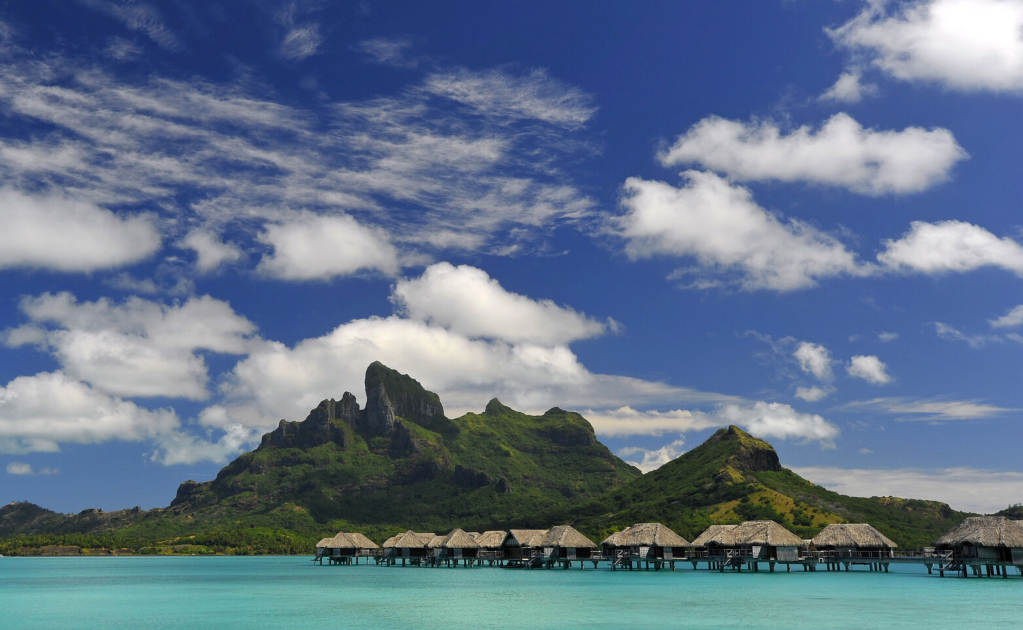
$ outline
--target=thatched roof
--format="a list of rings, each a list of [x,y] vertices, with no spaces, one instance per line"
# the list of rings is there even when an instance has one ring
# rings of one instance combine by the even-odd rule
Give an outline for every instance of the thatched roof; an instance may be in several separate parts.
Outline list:
[[[361,549],[375,549],[380,547],[378,545],[366,536],[358,532],[350,532],[345,535]]]
[[[688,547],[690,543],[673,531],[660,523],[638,523],[606,538],[602,544],[615,547],[638,546],[683,547]]]
[[[325,546],[326,548],[333,549],[347,549],[358,548],[358,545],[353,541],[343,532],[338,532]]]
[[[386,539],[382,546],[384,548],[391,548],[393,547],[393,543],[397,537],[398,536],[393,536],[387,539]]]
[[[497,530],[491,530],[475,536],[475,540],[480,548],[493,550],[500,549],[508,536],[508,532]]]
[[[812,544],[819,548],[824,547],[851,548],[894,548],[898,545],[869,524],[829,524],[816,536],[811,540]]]
[[[737,526],[731,534],[734,538],[734,545],[798,546],[804,545],[802,539],[779,524],[773,521],[746,521]]]
[[[969,517],[935,542],[935,546],[957,546],[965,544],[984,547],[1008,547],[1023,548],[1023,525],[1018,521],[1014,521],[1002,516]]]
[[[539,546],[543,538],[546,534],[548,530],[530,529],[511,529],[509,539],[523,547],[535,547]]]
[[[440,535],[435,535],[427,542],[426,546],[429,548],[438,548],[442,546],[443,541],[445,537]]]
[[[327,542],[328,544],[331,539],[331,537],[327,537],[322,539],[316,544],[316,548],[326,548],[327,546]]]
[[[546,547],[577,548],[595,548],[598,546],[572,527],[567,525],[552,527],[546,534],[537,546]]]
[[[711,525],[699,536],[693,541],[692,545],[696,547],[704,547],[711,543],[724,546],[733,544],[734,539],[733,532],[738,525]]]
[[[460,529],[455,529],[442,539],[438,546],[449,549],[475,549],[479,548],[479,544],[470,536],[464,531]]]
[[[436,536],[432,533],[416,533],[409,530],[390,539],[385,543],[384,547],[399,548],[419,548],[426,547],[431,540]]]

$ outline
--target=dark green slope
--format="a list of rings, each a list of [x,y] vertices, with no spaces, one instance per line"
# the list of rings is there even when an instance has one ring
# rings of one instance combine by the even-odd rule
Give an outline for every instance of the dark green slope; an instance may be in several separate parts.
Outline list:
[[[805,538],[811,537],[828,523],[865,522],[872,524],[905,548],[925,547],[967,515],[938,502],[883,497],[861,498],[844,496],[813,484],[781,466],[777,454],[770,445],[733,426],[718,431],[704,443],[658,469],[590,503],[564,511],[564,518],[577,521],[585,529],[598,535],[638,522],[661,521],[691,540],[711,523],[736,523],[745,520],[766,519],[778,521]]]

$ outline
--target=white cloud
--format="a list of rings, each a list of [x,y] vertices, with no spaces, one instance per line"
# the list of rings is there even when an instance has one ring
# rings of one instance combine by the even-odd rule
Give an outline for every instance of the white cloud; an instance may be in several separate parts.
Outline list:
[[[617,409],[596,410],[588,409],[580,412],[592,425],[597,434],[606,436],[659,435],[666,433],[684,433],[719,426],[720,422],[708,414],[680,409],[663,412],[653,410],[639,411],[629,406],[625,406]]]
[[[830,351],[824,346],[805,341],[800,343],[793,355],[798,361],[800,367],[804,373],[811,374],[820,380],[829,380],[833,377],[832,370],[832,361]]]
[[[205,273],[211,272],[224,264],[236,261],[242,258],[243,254],[237,246],[230,243],[223,242],[218,235],[204,229],[193,229],[184,236],[178,243],[179,247],[195,250],[197,256],[196,267],[200,272]]]
[[[897,79],[905,81],[935,83],[949,89],[965,91],[1019,92],[1023,87],[1023,4],[1013,0],[920,0],[906,3],[871,2],[860,14],[839,28],[826,31],[836,44],[857,54],[866,54],[875,66]],[[889,7],[898,7],[896,11],[888,11]]]
[[[172,409],[147,410],[133,403],[103,394],[78,381],[69,378],[60,371],[16,378],[0,389],[0,452],[17,453],[58,451],[61,443],[93,444],[113,440],[138,441],[177,429],[180,422]]]
[[[936,336],[949,341],[963,341],[970,347],[974,349],[981,349],[989,343],[1002,343],[1004,340],[997,335],[967,334],[948,324],[941,322],[934,322]]]
[[[120,267],[148,258],[160,248],[161,237],[152,217],[144,215],[121,217],[92,203],[55,193],[31,195],[4,186],[0,191],[0,222],[4,226],[0,233],[0,267],[36,267],[71,272],[83,272]]]
[[[642,456],[640,460],[626,459],[627,462],[634,465],[645,473],[654,470],[684,454],[684,440],[680,438],[658,449],[647,449],[639,447],[625,447],[619,450],[618,454],[623,458],[634,458],[638,455]]]
[[[399,280],[393,290],[394,301],[409,318],[434,323],[469,337],[483,337],[515,343],[523,342],[544,345],[557,345],[603,334],[605,325],[567,307],[558,306],[551,300],[535,300],[506,290],[483,270],[465,265],[456,267],[443,261],[428,267],[419,278]]]
[[[835,114],[817,131],[805,126],[785,134],[772,122],[741,122],[709,117],[697,123],[659,157],[664,166],[698,163],[706,168],[723,172],[733,179],[744,181],[801,181],[845,187],[855,192],[872,195],[913,193],[925,190],[948,179],[951,167],[968,156],[947,129],[939,128],[928,130],[912,126],[900,131],[878,131],[864,128],[846,113]]]
[[[795,396],[807,402],[816,402],[828,396],[833,390],[830,388],[824,388],[816,386],[806,387],[801,386],[796,388]]]
[[[460,69],[449,72],[439,72],[428,77],[424,88],[427,92],[454,100],[472,108],[484,115],[508,119],[534,119],[569,128],[578,128],[585,124],[596,112],[590,96],[584,92],[552,78],[543,70],[536,70],[526,76],[516,77],[498,70],[479,72]]]
[[[205,360],[195,352],[202,350],[227,354],[244,354],[255,340],[251,338],[256,328],[249,320],[236,314],[227,303],[207,296],[191,298],[181,305],[168,306],[134,297],[119,305],[105,298],[92,302],[78,302],[72,294],[65,293],[23,298],[19,308],[32,321],[30,325],[5,331],[3,341],[9,347],[33,344],[52,351],[70,377],[86,381],[99,391],[122,396],[159,396],[203,399],[209,396],[206,387],[208,378]]]
[[[366,367],[374,360],[419,379],[425,387],[439,394],[449,416],[483,409],[489,399],[496,396],[512,408],[539,413],[555,405],[566,408],[605,407],[688,400],[714,403],[731,397],[625,377],[591,373],[581,363],[567,346],[539,346],[531,343],[511,344],[497,340],[472,339],[439,326],[393,316],[353,320],[320,337],[303,340],[291,348],[276,342],[265,343],[236,365],[228,385],[225,404],[230,416],[253,426],[273,426],[279,418],[302,419],[321,399],[340,396],[346,389],[363,399],[363,379]]]
[[[163,20],[161,13],[153,6],[147,3],[140,3],[129,0],[78,0],[84,4],[116,19],[129,29],[145,33],[151,40],[164,49],[171,51],[178,51],[185,47],[176,34],[167,27]]]
[[[858,355],[852,357],[846,371],[850,376],[868,381],[869,383],[881,385],[890,383],[892,378],[888,372],[888,366],[876,356],[870,355]]]
[[[995,319],[989,320],[990,325],[995,328],[1004,328],[1017,327],[1023,324],[1023,305],[1019,305],[1011,309],[1004,315]]]
[[[199,79],[181,80],[146,74],[143,80],[119,79],[99,68],[58,54],[14,47],[0,70],[0,105],[13,124],[35,129],[32,139],[0,139],[0,177],[11,190],[32,191],[37,198],[66,197],[95,210],[76,235],[84,237],[39,252],[40,256],[68,257],[80,251],[107,253],[84,266],[98,268],[127,264],[153,252],[159,244],[157,223],[168,241],[177,242],[191,230],[223,235],[243,249],[265,253],[268,248],[257,236],[306,212],[331,217],[346,215],[369,230],[381,230],[412,259],[433,259],[438,250],[485,251],[505,255],[529,253],[557,226],[587,220],[595,202],[572,184],[575,160],[593,149],[578,132],[587,118],[589,96],[542,73],[435,71],[437,81],[418,73],[388,95],[359,101],[313,101],[297,107],[241,82],[217,85]],[[520,97],[490,107],[459,88],[461,79],[499,94],[514,93]],[[57,236],[68,221],[42,224]],[[49,233],[32,229],[30,245]],[[160,221],[136,214],[140,208],[153,212]],[[18,252],[22,244],[13,243],[2,252]],[[467,103],[452,109],[451,97]],[[294,10],[281,23],[288,29]]]
[[[878,89],[876,85],[862,82],[861,72],[857,70],[851,70],[842,73],[834,84],[819,97],[820,100],[847,103],[858,103],[865,97],[877,95]]]
[[[834,439],[841,433],[838,427],[816,414],[797,413],[790,405],[760,401],[750,405],[727,404],[721,407],[714,414],[721,424],[735,424],[743,426],[752,434],[762,438],[801,439],[808,441],[818,441],[822,447],[834,448]]]
[[[743,288],[788,291],[814,286],[820,279],[841,275],[867,275],[873,271],[870,267],[859,263],[854,255],[837,239],[797,220],[782,221],[756,204],[748,190],[731,184],[714,174],[688,170],[682,175],[688,180],[684,188],[677,188],[665,183],[630,177],[625,184],[625,196],[622,202],[627,212],[617,220],[618,234],[626,240],[626,252],[632,258],[645,258],[658,255],[695,258],[700,267],[698,281],[713,282],[715,278],[732,273]]]
[[[257,270],[269,276],[292,280],[324,280],[337,276],[348,275],[361,271],[376,270],[390,275],[397,273],[400,266],[397,252],[384,231],[366,226],[347,215],[321,216],[310,213],[303,213],[279,223],[267,224],[258,239],[273,248],[273,252],[263,257]]]
[[[419,59],[407,57],[406,51],[413,45],[407,39],[377,38],[361,42],[353,48],[369,56],[377,63],[406,68],[416,67],[419,63]]]
[[[297,25],[289,29],[281,43],[279,51],[282,57],[294,61],[302,60],[318,53],[320,45],[324,42],[319,32],[319,26],[315,24]]]
[[[261,435],[260,431],[234,423],[229,423],[224,425],[214,425],[222,429],[222,435],[215,441],[198,438],[188,433],[177,431],[161,435],[156,440],[158,447],[152,454],[152,460],[166,466],[185,464],[189,465],[204,461],[221,464],[225,463],[260,440]]]
[[[54,475],[59,473],[59,469],[46,467],[37,471],[33,468],[31,464],[22,462],[9,462],[6,467],[6,474],[22,476],[47,475]]]
[[[107,39],[107,44],[104,50],[105,55],[119,61],[128,61],[138,58],[142,53],[142,48],[134,41],[115,36]]]
[[[934,274],[971,271],[986,266],[998,267],[1023,276],[1023,246],[1008,237],[1000,238],[980,227],[966,222],[950,220],[936,223],[912,221],[910,230],[898,240],[885,240],[885,250],[878,255],[878,261],[895,271]]]
[[[877,339],[883,343],[891,342],[896,340],[900,337],[899,333],[891,332],[881,332],[877,334]]]
[[[848,469],[833,467],[792,467],[793,472],[813,482],[824,486],[833,491],[852,496],[894,496],[947,502],[954,509],[983,513],[992,513],[1019,502],[1023,492],[1023,473],[1014,471],[996,471],[964,467],[939,469]]]
[[[975,420],[992,418],[1013,410],[976,401],[962,400],[927,399],[917,400],[895,397],[888,397],[847,403],[838,409],[843,410],[865,412],[882,412],[905,416],[897,420],[907,421],[912,420],[930,422],[941,422],[961,420]]]

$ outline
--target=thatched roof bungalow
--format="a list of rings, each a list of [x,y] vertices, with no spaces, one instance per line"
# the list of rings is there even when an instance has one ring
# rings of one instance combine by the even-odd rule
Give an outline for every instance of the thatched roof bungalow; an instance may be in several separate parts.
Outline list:
[[[722,527],[702,541],[708,531],[696,540],[708,549],[709,555],[726,555],[730,552],[741,557],[763,560],[775,560],[785,562],[794,562],[799,560],[799,549],[804,546],[803,540],[774,521],[747,521],[728,529]]]
[[[503,547],[504,543],[508,536],[508,532],[501,530],[490,530],[474,536],[474,539],[481,550],[492,551],[498,551]]]
[[[542,548],[541,543],[548,530],[532,529],[510,529],[502,545],[503,554],[505,558],[514,559],[528,557],[530,549],[535,549]]]
[[[437,536],[427,545],[432,551],[432,555],[437,558],[475,558],[479,549],[479,544],[470,536],[464,531],[460,529],[455,529],[444,537]]]
[[[390,556],[404,558],[421,558],[426,556],[427,552],[427,547],[436,535],[433,533],[417,533],[410,530],[399,534],[387,540],[384,545],[385,553]]]
[[[692,542],[692,546],[698,548],[707,548],[712,544],[719,547],[730,546],[734,539],[732,533],[738,525],[711,525],[699,536]]]
[[[554,527],[547,531],[537,546],[543,547],[545,558],[577,559],[584,558],[590,558],[593,550],[598,546],[568,524]]]
[[[1000,516],[969,517],[934,542],[937,551],[953,551],[958,557],[987,559],[1023,565],[1023,523]]]
[[[637,523],[621,531],[608,536],[601,544],[605,555],[613,555],[617,553],[625,553],[632,557],[654,559],[672,559],[684,557],[690,543],[673,531],[660,523]]]
[[[890,557],[894,548],[898,547],[896,543],[869,524],[829,524],[809,542],[819,552],[833,552],[836,556],[857,557]]]

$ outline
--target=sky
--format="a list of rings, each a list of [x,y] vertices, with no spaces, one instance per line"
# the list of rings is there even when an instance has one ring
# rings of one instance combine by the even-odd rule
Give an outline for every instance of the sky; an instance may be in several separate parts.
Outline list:
[[[582,412],[611,450],[647,471],[665,464],[731,423],[772,442],[786,467],[841,493],[939,499],[958,509],[989,512],[1023,501],[1018,446],[1023,438],[1023,235],[1018,204],[1023,194],[1023,0],[788,0],[696,2],[415,2],[41,0],[0,4],[0,504],[25,499],[61,512],[166,506],[183,479],[207,480],[284,418],[299,421],[321,400],[352,392],[364,405],[363,374],[374,359],[412,376],[440,395],[448,416],[482,410],[492,397],[528,413],[559,407]]]

